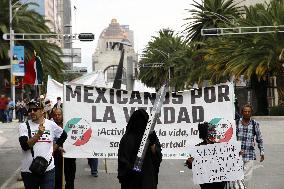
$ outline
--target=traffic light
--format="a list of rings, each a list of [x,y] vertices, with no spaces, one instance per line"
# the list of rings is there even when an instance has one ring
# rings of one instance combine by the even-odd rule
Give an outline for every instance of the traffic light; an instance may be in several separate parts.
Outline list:
[[[81,33],[78,35],[78,39],[81,41],[93,41],[94,39],[94,34],[92,33]]]

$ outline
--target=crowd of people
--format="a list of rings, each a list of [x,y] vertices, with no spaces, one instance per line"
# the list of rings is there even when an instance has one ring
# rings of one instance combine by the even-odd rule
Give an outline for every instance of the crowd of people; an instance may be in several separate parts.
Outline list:
[[[66,189],[70,189],[74,188],[74,184],[76,172],[76,158],[63,158],[64,148],[64,142],[67,138],[67,134],[64,130],[63,123],[63,104],[59,96],[55,105],[51,106],[50,100],[46,99],[42,96],[36,99],[30,101],[22,100],[17,101],[16,105],[9,103],[11,100],[2,95],[0,101],[1,121],[11,121],[9,114],[4,114],[8,107],[14,106],[17,111],[18,118],[20,123],[19,128],[19,140],[23,155],[22,159],[21,174],[25,187],[29,189],[36,189],[40,188],[51,189],[62,189],[64,184]],[[139,109],[132,114],[126,127],[126,131],[121,140],[119,145],[118,156],[118,179],[121,185],[121,189],[157,189],[159,169],[162,159],[162,149],[155,131],[151,131],[148,138],[149,145],[145,155],[141,171],[137,171],[133,169],[142,138],[148,122],[149,116],[145,110]],[[260,152],[260,162],[264,161],[264,155],[263,140],[258,122],[252,119],[252,106],[247,104],[242,107],[236,119],[236,139],[241,142],[241,153],[244,164],[244,180],[227,182],[206,183],[199,185],[201,189],[226,189],[230,188],[243,189],[252,189],[249,180],[251,180],[253,169],[253,161],[256,160],[255,147],[256,142]],[[199,137],[203,140],[199,145],[207,145],[215,143],[211,139],[210,134],[213,126],[206,122],[198,124]],[[98,177],[98,158],[88,158],[88,163],[90,167],[92,176]],[[186,162],[190,169],[194,160],[191,156]],[[65,181],[62,182],[64,175]]]

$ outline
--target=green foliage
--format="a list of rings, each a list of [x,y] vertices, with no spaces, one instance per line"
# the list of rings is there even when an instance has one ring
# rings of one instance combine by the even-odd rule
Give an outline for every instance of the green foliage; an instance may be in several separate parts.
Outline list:
[[[242,15],[242,11],[240,6],[232,0],[205,0],[200,3],[194,0],[192,5],[195,9],[185,9],[190,13],[190,17],[183,19],[188,22],[185,26],[186,37],[188,41],[202,41],[206,39],[205,37],[201,36],[201,30],[207,28],[230,27],[234,26],[234,25]]]
[[[153,36],[151,41],[149,42],[147,46],[143,51],[142,60],[138,63],[141,65],[147,65],[148,67],[140,66],[140,72],[138,78],[144,83],[151,87],[159,88],[164,82],[168,80],[169,76],[169,69],[171,70],[170,72],[176,72],[176,66],[180,66],[183,62],[177,61],[184,55],[183,51],[188,48],[188,46],[181,37],[175,34],[172,30],[168,29],[163,29],[158,32],[158,36]],[[151,64],[155,63],[160,63],[164,65],[160,67],[151,67]],[[170,84],[171,86],[176,85],[175,81],[171,79]],[[171,77],[176,75],[175,73],[171,73]]]
[[[34,53],[35,50],[41,58],[43,66],[44,73],[44,77],[47,78],[47,75],[51,75],[54,79],[59,80],[63,80],[62,71],[64,65],[60,58],[61,50],[59,46],[54,43],[49,42],[45,41],[15,41],[15,45],[21,45],[25,47],[25,64],[30,60]],[[46,24],[48,21],[42,16],[33,10],[27,8],[31,5],[38,5],[34,3],[27,3],[23,5],[20,2],[13,0],[13,4],[15,4],[13,7],[13,19],[12,24],[14,33],[52,33]],[[9,33],[9,0],[1,0],[0,3],[1,10],[0,13],[0,36],[4,33]],[[4,65],[9,64],[8,49],[9,51],[9,41],[4,41],[1,37],[0,40],[0,65]],[[14,3],[18,2],[17,4]]]
[[[273,107],[272,107],[269,114],[271,115],[269,116],[284,116],[284,106],[275,106]]]

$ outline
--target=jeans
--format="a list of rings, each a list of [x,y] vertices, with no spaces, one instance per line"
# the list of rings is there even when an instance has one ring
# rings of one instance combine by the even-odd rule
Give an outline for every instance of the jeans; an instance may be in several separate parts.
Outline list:
[[[2,110],[1,108],[0,113],[0,119],[4,124],[6,121],[6,117],[5,110]]]
[[[98,158],[88,158],[88,163],[91,169],[91,174],[94,176],[96,176],[98,173],[97,169],[98,165]]]
[[[39,189],[40,186],[40,189],[54,189],[55,183],[55,169],[53,169],[48,171],[42,176],[38,176],[28,172],[21,172],[22,180],[23,178],[24,185],[26,189]]]
[[[18,110],[18,114],[19,122],[24,122],[24,110],[25,109],[21,108]]]
[[[13,116],[13,110],[7,110],[7,122],[12,122]]]

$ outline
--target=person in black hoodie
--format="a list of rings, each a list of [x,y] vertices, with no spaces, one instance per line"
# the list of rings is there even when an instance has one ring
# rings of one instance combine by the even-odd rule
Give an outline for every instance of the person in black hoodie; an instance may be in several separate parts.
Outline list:
[[[121,189],[157,189],[159,168],[161,163],[162,159],[161,147],[157,136],[154,130],[149,135],[149,144],[143,163],[142,167],[141,172],[137,172],[133,170],[134,165],[139,148],[149,117],[146,111],[142,109],[134,111],[131,116],[127,125],[125,134],[123,136],[120,142],[118,153],[118,174],[117,178],[121,184]]]

